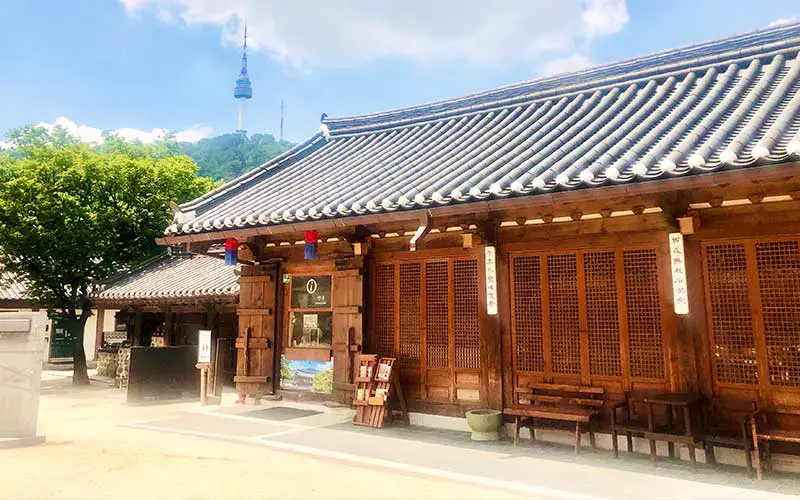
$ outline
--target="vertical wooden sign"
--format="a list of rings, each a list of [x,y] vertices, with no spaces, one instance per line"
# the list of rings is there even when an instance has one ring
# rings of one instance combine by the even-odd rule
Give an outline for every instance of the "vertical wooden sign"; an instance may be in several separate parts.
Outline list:
[[[684,315],[689,314],[687,282],[685,260],[685,254],[683,236],[681,233],[669,233],[670,259],[672,275],[674,310],[676,314]]]
[[[498,293],[497,286],[496,263],[496,250],[494,246],[485,246],[485,269],[486,291],[486,299],[487,315],[498,315]]]

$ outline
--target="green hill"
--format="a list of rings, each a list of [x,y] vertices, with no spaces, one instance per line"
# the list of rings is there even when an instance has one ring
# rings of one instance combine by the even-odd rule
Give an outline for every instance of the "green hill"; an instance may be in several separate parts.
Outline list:
[[[215,180],[230,180],[264,163],[295,145],[286,141],[278,141],[270,134],[258,134],[246,135],[239,133],[231,133],[200,140],[196,143],[178,143],[179,153],[185,154],[193,159],[200,167],[199,175],[209,177]]]

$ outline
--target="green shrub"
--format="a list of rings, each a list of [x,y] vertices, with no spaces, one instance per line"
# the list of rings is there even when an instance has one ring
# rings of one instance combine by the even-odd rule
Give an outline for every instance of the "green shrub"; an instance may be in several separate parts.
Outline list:
[[[312,380],[312,391],[319,393],[332,393],[332,368],[327,370],[321,371],[315,374]]]

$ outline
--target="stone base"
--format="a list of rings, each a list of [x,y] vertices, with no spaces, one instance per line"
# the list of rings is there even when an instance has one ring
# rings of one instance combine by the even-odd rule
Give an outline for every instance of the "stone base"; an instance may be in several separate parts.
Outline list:
[[[8,438],[0,438],[0,449],[6,449],[23,447],[39,445],[45,443],[45,436],[30,436],[32,437]]]
[[[499,431],[491,431],[485,432],[473,431],[471,434],[471,439],[474,441],[497,441],[500,439],[500,435]]]

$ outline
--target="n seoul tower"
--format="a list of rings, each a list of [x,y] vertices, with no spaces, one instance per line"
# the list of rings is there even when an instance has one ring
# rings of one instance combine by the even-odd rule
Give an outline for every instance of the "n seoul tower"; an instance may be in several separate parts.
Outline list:
[[[240,74],[236,81],[234,89],[234,96],[238,101],[238,111],[237,132],[246,133],[244,122],[244,118],[246,106],[246,101],[252,98],[252,89],[247,70],[247,56],[246,52],[247,46],[247,27],[245,23],[242,63]]]

